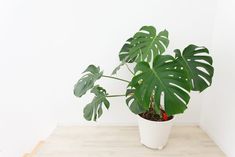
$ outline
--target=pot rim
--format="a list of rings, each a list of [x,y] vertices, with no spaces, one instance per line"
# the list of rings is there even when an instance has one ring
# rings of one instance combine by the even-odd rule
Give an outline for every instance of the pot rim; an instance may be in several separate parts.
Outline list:
[[[147,122],[160,123],[166,123],[171,122],[174,118],[174,116],[172,116],[172,118],[166,121],[154,121],[146,119],[142,117],[138,114],[138,117],[142,119],[143,120],[147,121]]]

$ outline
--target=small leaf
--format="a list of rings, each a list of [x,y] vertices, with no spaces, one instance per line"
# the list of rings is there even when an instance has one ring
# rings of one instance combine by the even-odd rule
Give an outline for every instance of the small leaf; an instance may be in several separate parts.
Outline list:
[[[86,105],[83,111],[84,115],[84,118],[89,121],[93,120],[96,121],[103,113],[103,105],[108,109],[110,105],[109,101],[106,98],[107,95],[106,90],[98,85],[96,85],[91,89],[91,93],[94,93],[95,95],[95,96],[92,101],[92,102]]]
[[[93,65],[89,65],[85,71],[82,73],[86,73],[85,74],[81,79],[77,80],[79,81],[75,84],[74,89],[74,95],[78,97],[79,97],[83,96],[86,92],[94,86],[95,81],[96,81],[101,78],[101,77],[103,73],[104,72],[100,71],[100,68]]]
[[[126,63],[123,61],[122,60],[121,64],[120,64],[113,70],[111,75],[115,75],[117,72],[118,71],[120,70],[121,66],[122,66]]]
[[[89,72],[93,74],[96,74],[100,72],[100,68],[93,65],[89,65],[85,71],[82,73]]]

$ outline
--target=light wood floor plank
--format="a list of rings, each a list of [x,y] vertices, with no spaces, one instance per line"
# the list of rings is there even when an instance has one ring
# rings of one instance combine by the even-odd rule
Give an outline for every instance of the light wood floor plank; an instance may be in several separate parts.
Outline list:
[[[165,149],[161,150],[151,150],[140,144],[138,132],[138,128],[133,126],[132,127],[108,126],[83,127],[79,126],[72,126],[70,127],[58,127],[51,136],[47,139],[43,145],[37,152],[33,157],[133,157],[200,157],[226,157],[223,153],[217,146],[199,127],[193,126],[179,126],[173,127],[171,135],[168,143]]]

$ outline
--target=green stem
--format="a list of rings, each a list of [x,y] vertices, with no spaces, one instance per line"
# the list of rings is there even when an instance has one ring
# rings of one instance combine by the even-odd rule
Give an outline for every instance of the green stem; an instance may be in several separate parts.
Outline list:
[[[123,94],[124,95],[108,95],[105,97],[118,97],[127,96]]]
[[[131,73],[134,75],[134,72],[132,71],[131,70],[127,64],[125,64],[127,68],[130,72]]]
[[[129,83],[131,83],[127,80],[126,80],[116,77],[104,75],[101,76],[104,77],[118,80]]]

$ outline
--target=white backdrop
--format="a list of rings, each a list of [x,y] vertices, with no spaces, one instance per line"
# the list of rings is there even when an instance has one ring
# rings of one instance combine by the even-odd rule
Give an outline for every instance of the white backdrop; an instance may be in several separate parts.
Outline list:
[[[235,65],[234,61],[235,55],[234,51],[235,21],[235,0],[218,0],[218,10],[215,22],[215,28],[213,32],[213,37],[212,50],[214,53],[214,60],[215,74],[213,82],[214,82],[213,86],[209,89],[207,93],[203,94],[202,110],[201,119],[201,126],[210,136],[222,149],[226,153],[228,157],[235,157],[235,113],[234,115],[235,108],[234,99],[235,89],[235,85],[233,81],[235,80]]]
[[[24,0],[0,0],[0,87],[0,150],[5,157],[15,157],[20,156],[24,152],[30,151],[35,143],[40,139],[45,138],[57,124],[84,124],[88,125],[93,124],[85,121],[82,116],[82,110],[85,104],[91,100],[91,96],[87,96],[79,100],[73,96],[73,86],[81,75],[81,72],[91,63],[101,66],[106,74],[110,74],[113,69],[118,63],[118,53],[125,40],[132,35],[143,25],[154,25],[159,30],[167,29],[170,34],[170,44],[168,52],[172,52],[176,47],[182,49],[190,43],[207,46],[210,50],[216,6],[216,1],[210,0],[179,0],[175,1],[165,0],[121,0],[117,1],[103,0],[96,1],[88,0],[42,0],[38,1]],[[124,98],[112,98],[109,112],[104,111],[103,117],[95,124],[130,125],[136,125],[135,115],[131,114],[126,105]],[[200,120],[200,114],[202,98],[199,94],[194,93],[191,100],[188,110],[184,114],[177,117],[176,124],[198,124]],[[126,85],[115,81],[104,79],[101,83],[111,93],[124,93]],[[126,79],[130,77],[127,71],[121,70],[119,74]]]

